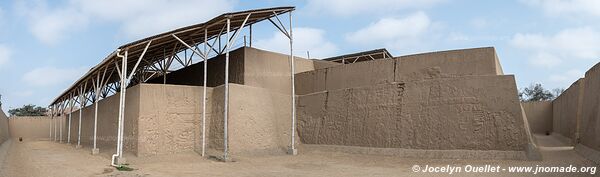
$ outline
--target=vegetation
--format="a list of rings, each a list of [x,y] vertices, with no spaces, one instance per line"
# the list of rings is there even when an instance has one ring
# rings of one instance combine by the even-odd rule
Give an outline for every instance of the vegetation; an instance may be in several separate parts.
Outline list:
[[[7,112],[11,115],[9,116],[42,116],[46,115],[47,109],[42,107],[31,104],[27,104],[29,105],[27,105],[22,106],[24,107],[11,109]]]
[[[133,171],[134,169],[129,167],[125,165],[120,165],[122,166],[114,167],[119,171]]]
[[[538,84],[532,84],[529,86],[519,91],[519,98],[522,102],[537,101],[547,101],[552,100],[556,98],[565,91],[561,88],[556,88],[551,91],[550,90],[546,90],[541,84],[537,83]]]

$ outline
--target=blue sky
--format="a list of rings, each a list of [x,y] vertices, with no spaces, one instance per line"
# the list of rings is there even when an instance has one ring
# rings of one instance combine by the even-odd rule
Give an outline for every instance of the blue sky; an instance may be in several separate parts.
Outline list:
[[[5,0],[0,2],[0,92],[3,96],[4,110],[29,103],[45,106],[85,72],[121,45],[146,36],[205,21],[224,12],[279,6],[297,6],[294,16],[295,47],[298,55],[306,56],[306,51],[310,51],[312,57],[323,57],[378,48],[387,48],[395,56],[422,52],[488,46],[495,46],[505,73],[516,75],[518,86],[523,87],[533,83],[541,83],[548,88],[566,88],[592,66],[600,60],[600,7],[600,1],[586,0],[524,0],[502,1],[450,0],[371,0],[367,1],[357,0],[243,1],[231,0],[221,1],[199,0],[106,0],[102,1],[92,0]],[[287,50],[281,35],[268,23],[255,27],[254,42],[256,47],[283,52]]]

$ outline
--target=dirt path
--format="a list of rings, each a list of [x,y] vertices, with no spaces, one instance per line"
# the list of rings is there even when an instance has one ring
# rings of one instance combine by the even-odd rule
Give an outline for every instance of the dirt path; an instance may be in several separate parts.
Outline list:
[[[109,167],[106,159],[89,155],[89,154],[66,145],[52,142],[42,141],[21,142],[8,140],[0,148],[0,154],[5,153],[4,162],[1,167],[0,176],[22,177],[45,176],[90,176],[101,175],[107,172],[112,172],[114,169]],[[0,155],[1,160],[3,155]]]
[[[52,142],[12,142],[4,143],[0,148],[0,176],[324,176],[328,177],[343,176],[449,176],[448,173],[416,173],[411,170],[414,165],[423,166],[464,166],[468,165],[477,166],[489,165],[506,167],[513,166],[579,166],[598,166],[576,154],[571,148],[548,149],[542,150],[544,161],[477,160],[451,160],[411,159],[388,156],[374,156],[322,151],[318,149],[295,156],[284,155],[261,157],[238,157],[235,162],[225,163],[203,158],[192,152],[173,155],[145,158],[127,157],[135,170],[131,172],[119,172],[108,166],[110,160],[107,155],[93,156],[89,154],[89,149],[76,149],[69,145]],[[454,176],[573,176],[600,176],[596,174],[592,175],[588,173],[547,173],[535,175],[531,173],[463,173],[451,175]],[[561,147],[562,145],[551,137],[537,137],[541,146]]]

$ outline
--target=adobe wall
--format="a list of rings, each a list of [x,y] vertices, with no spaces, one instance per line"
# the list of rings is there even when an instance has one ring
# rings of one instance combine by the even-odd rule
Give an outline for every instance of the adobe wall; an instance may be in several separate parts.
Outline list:
[[[383,59],[381,60],[377,60],[361,62],[351,64],[347,64],[320,69],[304,72],[296,74],[295,82],[296,84],[296,94],[301,95],[328,90],[332,90],[346,88],[394,82],[395,62],[397,61],[390,59]]]
[[[580,143],[596,151],[600,151],[600,62],[593,67],[585,73],[584,87],[583,91],[585,95],[583,98],[582,111],[581,123],[579,127],[581,133],[580,138]],[[600,163],[600,159],[599,157],[597,162]],[[598,155],[600,158],[600,152]]]
[[[553,126],[553,118],[552,114],[553,110],[552,101],[534,101],[530,102],[525,102],[521,103],[524,109],[532,133],[541,134],[551,133]]]
[[[281,93],[285,93],[289,94],[291,88],[289,55],[283,54],[247,47],[243,47],[230,52],[229,83],[241,84],[270,89]],[[169,73],[166,80],[166,84],[187,85],[199,86],[203,85],[203,62],[199,62],[188,67]],[[208,60],[207,73],[210,73],[207,77],[207,86],[212,87],[223,85],[224,81],[225,55],[221,55]],[[298,57],[294,57],[296,73],[303,72],[319,68],[334,66],[340,64],[332,62],[313,60],[309,60]],[[163,77],[151,79],[148,83],[163,83]]]
[[[563,137],[562,139],[569,141],[568,143],[572,144],[575,143],[576,130],[577,124],[578,112],[582,106],[579,106],[581,96],[580,91],[585,79],[580,79],[574,83],[567,89],[558,97],[553,101],[553,110],[553,134],[559,135]]]
[[[244,62],[244,75],[243,73],[244,80],[243,85],[245,85],[262,88],[269,89],[273,91],[285,94],[290,94],[291,90],[291,81],[289,55],[282,54],[253,48],[241,48],[245,51]],[[295,73],[298,73],[313,70],[315,68],[313,61],[298,57],[294,57],[295,65]]]
[[[284,154],[289,145],[290,137],[291,116],[290,97],[289,95],[278,93],[267,89],[243,85],[234,84],[230,84],[228,132],[229,142],[229,148],[231,156],[242,155],[279,154]],[[212,155],[221,156],[223,148],[223,95],[224,87],[220,86],[213,89],[212,111],[213,113],[210,120],[209,145],[208,147],[214,150]]]
[[[301,95],[328,90],[357,87],[385,83],[415,81],[440,77],[451,77],[477,75],[503,75],[494,47],[488,47],[486,48],[479,48],[436,52],[412,55],[397,57],[393,60],[385,59],[361,62],[330,67],[296,74],[296,84],[297,94]]]
[[[145,156],[176,153],[195,150],[201,152],[202,122],[202,101],[203,87],[195,86],[169,85],[157,84],[141,84],[140,101],[139,133],[138,156]],[[210,122],[210,117],[212,88],[207,88],[207,99],[209,101],[207,105],[207,122]]]
[[[62,142],[66,142],[66,135],[67,127],[65,127],[66,123],[66,118],[63,114],[62,116],[58,116],[54,118],[53,122],[53,126],[54,126],[58,127],[54,130],[56,133],[56,140],[60,142],[61,135],[62,135],[63,140]],[[62,134],[61,133],[62,130]]]
[[[298,128],[299,136],[302,143],[353,146],[434,150],[483,150],[524,151],[528,144],[521,110],[517,96],[517,89],[513,76],[470,76],[457,78],[441,78],[405,83],[389,83],[370,86],[333,90],[298,96]]]
[[[8,123],[8,119],[6,115],[0,107],[0,145],[4,142],[10,138]]]
[[[396,58],[396,71],[395,81],[399,82],[404,81],[418,80],[423,79],[430,78],[430,75],[440,73],[444,75],[451,76],[480,75],[504,75],[498,59],[494,47],[486,47],[484,48],[478,48],[454,50],[417,54],[413,55],[401,56]]]
[[[99,100],[98,107],[97,141],[97,145],[100,151],[108,151],[112,152],[116,151],[117,130],[118,124],[119,100],[120,94],[118,93],[104,99]],[[140,105],[140,84],[127,89],[126,95],[124,129],[124,152],[130,152],[137,155],[138,143],[138,121]],[[93,147],[93,138],[94,112],[95,106],[93,104],[84,108],[83,111],[81,133],[81,145],[86,148],[90,148]],[[75,110],[72,114],[71,127],[71,145],[77,145],[79,110]],[[63,133],[63,142],[67,142],[68,126],[68,114],[65,114],[65,123]]]
[[[49,140],[50,134],[50,127],[51,119],[46,116],[16,116],[8,119],[8,124],[11,136],[14,140],[18,141],[19,138],[23,138],[23,141],[32,141],[45,140]]]

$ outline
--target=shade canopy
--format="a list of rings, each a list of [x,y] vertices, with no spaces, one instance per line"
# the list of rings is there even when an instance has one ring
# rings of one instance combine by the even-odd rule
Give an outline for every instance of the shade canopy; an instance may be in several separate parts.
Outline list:
[[[222,14],[206,22],[176,29],[171,31],[152,36],[123,45],[119,47],[102,61],[91,69],[56,98],[53,101],[50,105],[54,105],[75,95],[78,95],[79,91],[86,93],[93,91],[92,84],[96,78],[106,76],[104,83],[114,83],[119,81],[120,77],[116,74],[106,74],[105,71],[113,72],[118,69],[115,64],[121,60],[117,55],[118,50],[122,54],[126,51],[128,52],[127,71],[137,72],[132,70],[137,62],[138,58],[146,51],[137,69],[153,65],[165,59],[165,58],[180,52],[189,48],[172,36],[174,35],[191,46],[196,46],[205,42],[205,30],[208,41],[219,37],[227,32],[224,28],[229,18],[230,20],[231,31],[235,31],[258,22],[269,19],[276,16],[293,11],[295,7],[277,7],[275,8],[269,8],[235,12]],[[83,89],[84,84],[87,88]]]

